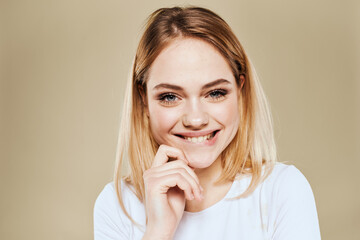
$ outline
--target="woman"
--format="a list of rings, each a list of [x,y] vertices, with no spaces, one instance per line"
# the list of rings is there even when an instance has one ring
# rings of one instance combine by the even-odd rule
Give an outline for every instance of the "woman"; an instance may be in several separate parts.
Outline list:
[[[271,119],[267,102],[253,67],[238,40],[228,25],[219,16],[207,9],[194,7],[183,8],[176,7],[159,9],[150,16],[137,50],[131,78],[127,88],[120,130],[114,182],[107,185],[97,199],[94,210],[94,223],[95,239],[287,239],[320,239],[320,234],[314,198],[310,185],[302,174],[293,166],[276,163],[276,154]],[[121,176],[123,160],[128,161],[130,169],[125,178]]]

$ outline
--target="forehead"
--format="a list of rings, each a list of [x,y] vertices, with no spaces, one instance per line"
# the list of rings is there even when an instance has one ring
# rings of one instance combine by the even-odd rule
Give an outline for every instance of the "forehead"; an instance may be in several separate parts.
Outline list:
[[[221,53],[214,47],[210,44],[202,40],[189,38],[175,40],[164,49],[161,52],[150,67],[147,84],[149,91],[158,84],[162,83],[178,85],[185,88],[188,87],[194,89],[217,79],[226,79],[235,85],[235,79],[228,63]]]

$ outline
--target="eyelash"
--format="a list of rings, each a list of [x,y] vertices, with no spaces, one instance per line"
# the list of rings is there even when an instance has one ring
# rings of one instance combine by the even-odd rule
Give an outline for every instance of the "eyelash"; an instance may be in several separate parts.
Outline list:
[[[171,105],[173,101],[169,101],[165,100],[166,98],[171,97],[178,97],[174,94],[172,93],[163,93],[165,94],[161,94],[159,97],[160,104],[161,103],[167,105]]]
[[[217,94],[217,96],[213,97],[212,96],[213,100],[218,101],[224,98],[228,93],[228,91],[224,89],[216,89],[211,91],[206,95],[209,96],[215,93]],[[171,105],[176,101],[174,100],[172,101],[166,100],[166,98],[171,97],[173,97],[178,98],[176,94],[172,93],[162,93],[158,98],[159,102],[166,105]],[[219,94],[221,95],[219,97],[218,93]]]
[[[224,89],[214,89],[216,90],[212,90],[208,95],[215,93],[220,94],[220,97],[218,94],[215,98],[214,96],[214,99],[219,100],[221,97],[221,99],[227,95],[228,91]]]

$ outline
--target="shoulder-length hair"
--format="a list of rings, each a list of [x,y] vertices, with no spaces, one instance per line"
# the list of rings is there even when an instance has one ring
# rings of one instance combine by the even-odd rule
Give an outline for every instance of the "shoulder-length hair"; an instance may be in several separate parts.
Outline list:
[[[145,199],[145,192],[143,178],[143,173],[150,167],[159,146],[152,136],[149,124],[141,94],[146,94],[146,81],[150,66],[162,50],[175,39],[184,38],[196,38],[207,42],[214,46],[224,57],[230,66],[239,88],[240,84],[240,75],[244,76],[245,80],[241,89],[239,109],[240,121],[237,133],[232,141],[221,154],[223,171],[218,181],[234,180],[237,175],[250,174],[252,178],[249,187],[240,197],[250,194],[270,173],[276,161],[276,150],[273,133],[272,121],[267,101],[254,69],[239,41],[227,23],[215,13],[205,8],[193,7],[174,7],[172,8],[161,8],[152,13],[148,18],[144,33],[139,43],[136,54],[131,75],[127,85],[118,140],[114,178],[115,187],[120,205],[128,217],[132,220],[124,206],[121,191],[121,180],[131,184],[134,192],[141,202]],[[123,163],[126,159],[129,165],[127,174],[123,174]]]

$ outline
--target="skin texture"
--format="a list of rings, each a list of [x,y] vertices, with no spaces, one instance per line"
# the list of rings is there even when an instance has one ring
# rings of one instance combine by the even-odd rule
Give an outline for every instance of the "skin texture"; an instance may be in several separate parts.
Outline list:
[[[210,44],[202,40],[190,38],[182,38],[174,41],[161,52],[151,66],[147,83],[146,109],[150,122],[151,130],[155,140],[161,145],[156,155],[151,168],[144,173],[144,179],[146,191],[146,205],[148,220],[147,228],[144,239],[151,239],[155,236],[159,239],[171,239],[175,231],[185,209],[195,211],[199,211],[219,201],[229,189],[229,182],[216,187],[213,183],[221,173],[220,154],[227,147],[234,137],[238,129],[239,123],[238,102],[239,90],[230,67],[222,55]],[[214,138],[203,143],[194,143],[176,135],[188,135],[209,130],[211,132],[218,131]],[[209,87],[208,83],[216,83]]]

